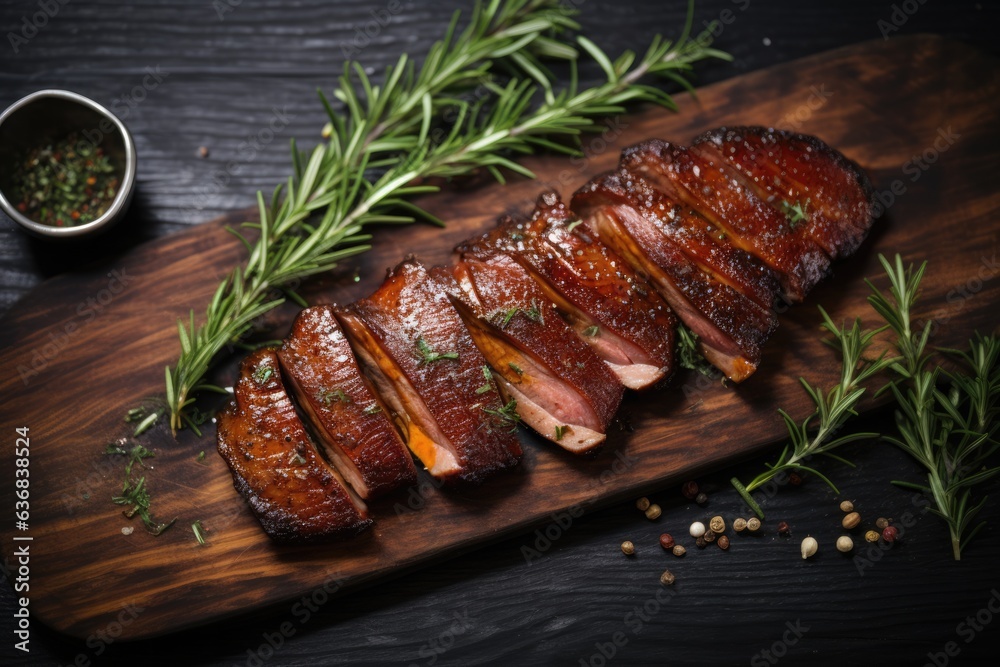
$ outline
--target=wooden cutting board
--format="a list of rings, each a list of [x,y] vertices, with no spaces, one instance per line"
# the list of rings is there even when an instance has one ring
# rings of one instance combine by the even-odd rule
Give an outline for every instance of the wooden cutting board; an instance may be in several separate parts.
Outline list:
[[[622,146],[654,135],[684,143],[708,128],[726,124],[766,124],[816,134],[867,168],[888,206],[867,244],[801,305],[782,315],[780,329],[765,348],[760,371],[743,385],[729,389],[693,374],[679,373],[669,387],[627,397],[605,450],[595,458],[575,458],[524,432],[525,459],[519,469],[468,493],[441,493],[423,476],[419,487],[372,506],[377,526],[356,540],[324,546],[277,547],[268,540],[234,490],[226,467],[215,451],[212,425],[201,439],[186,431],[175,441],[161,425],[146,438],[156,454],[146,473],[157,517],[179,521],[161,537],[152,537],[109,502],[123,481],[122,463],[103,455],[105,444],[129,432],[122,415],[142,398],[162,394],[163,370],[179,353],[174,320],[204,306],[221,277],[244,255],[222,225],[240,221],[243,213],[144,245],[89,272],[57,277],[36,288],[5,315],[0,332],[2,367],[0,417],[7,444],[2,458],[0,550],[15,573],[14,549],[30,546],[30,614],[59,630],[84,638],[103,629],[133,639],[158,635],[260,607],[352,589],[544,524],[542,532],[555,541],[583,510],[632,498],[705,469],[757,452],[784,437],[778,406],[802,418],[810,409],[797,377],[828,386],[837,375],[837,358],[820,341],[818,303],[836,318],[871,317],[863,277],[879,275],[876,253],[900,253],[909,261],[930,260],[919,315],[941,320],[934,343],[958,346],[974,331],[997,328],[1000,223],[998,100],[1000,73],[997,61],[959,43],[922,36],[865,43],[763,70],[699,90],[697,99],[682,97],[677,115],[655,109],[611,120],[603,134],[590,139],[585,161],[546,156],[525,161],[541,181],[444,192],[422,203],[450,224],[444,231],[424,226],[376,230],[374,250],[305,289],[313,302],[352,300],[375,289],[387,268],[411,251],[428,263],[446,262],[452,245],[487,226],[503,211],[526,208],[546,185],[568,195],[591,176],[613,165]],[[30,428],[30,515],[27,532],[13,528],[16,428]],[[271,337],[284,335],[296,309],[284,308],[267,319]],[[209,544],[199,547],[189,526],[201,519]],[[236,357],[216,377],[226,385],[233,379]],[[524,544],[543,551],[547,543],[531,533]]]

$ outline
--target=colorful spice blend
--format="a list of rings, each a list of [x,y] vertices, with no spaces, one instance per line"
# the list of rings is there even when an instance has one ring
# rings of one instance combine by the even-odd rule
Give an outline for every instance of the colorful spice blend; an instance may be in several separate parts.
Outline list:
[[[61,139],[36,148],[27,153],[14,180],[14,194],[17,209],[33,221],[50,226],[69,227],[89,223],[103,215],[115,198],[119,184],[115,169],[101,147],[82,139],[75,133],[70,133]]]

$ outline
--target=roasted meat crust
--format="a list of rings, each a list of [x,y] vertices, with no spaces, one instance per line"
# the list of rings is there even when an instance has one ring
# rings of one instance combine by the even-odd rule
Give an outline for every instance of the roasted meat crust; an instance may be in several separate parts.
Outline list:
[[[574,329],[614,370],[623,383],[634,390],[647,387],[672,374],[676,319],[659,294],[618,255],[583,227],[554,192],[540,196],[530,218],[522,220],[509,217],[501,218],[497,227],[478,238],[460,245],[456,250],[461,256],[485,260],[497,253],[507,253],[524,266]]]
[[[572,206],[587,222],[588,226],[638,270],[645,272],[681,320],[699,336],[707,359],[735,381],[741,381],[754,372],[760,360],[760,347],[778,324],[774,313],[707,270],[684,251],[684,244],[673,241],[676,234],[669,230],[669,213],[674,210],[672,203],[634,174],[618,169],[595,178],[574,195]]]
[[[410,454],[403,443],[384,406],[364,379],[348,342],[330,306],[317,306],[301,311],[278,354],[298,402],[307,416],[327,454],[359,495],[366,499],[376,498],[416,483],[416,471]]]
[[[813,239],[834,259],[852,254],[865,239],[873,223],[875,206],[874,191],[867,175],[854,163],[816,137],[758,126],[720,127],[700,135],[691,147],[708,159],[725,162],[741,174],[744,183],[779,211],[795,204],[804,210],[805,220],[801,221]]]
[[[517,464],[522,453],[516,434],[505,430],[492,429],[489,410],[500,410],[504,403],[494,383],[483,374],[487,363],[473,341],[440,282],[447,274],[431,275],[416,259],[408,258],[390,271],[381,287],[372,295],[337,311],[355,348],[361,347],[391,385],[396,398],[383,397],[386,403],[401,403],[403,423],[408,445],[431,473],[447,482],[476,483]],[[385,383],[375,383],[378,390],[390,389]]]
[[[791,302],[800,302],[808,291],[826,275],[830,262],[829,256],[811,237],[806,226],[796,224],[762,199],[750,188],[743,184],[743,178],[733,168],[721,161],[706,158],[697,152],[685,147],[654,139],[626,148],[622,155],[621,167],[642,176],[672,199],[692,208],[722,229],[732,244],[750,253],[774,270],[781,284],[784,298]]]
[[[347,488],[337,471],[324,460],[311,441],[284,387],[279,361],[275,349],[265,348],[254,352],[243,361],[231,404],[219,414],[217,435],[218,451],[230,467],[236,489],[244,498],[268,535],[277,542],[317,541],[359,533],[371,524],[365,504]]]
[[[507,254],[499,253],[485,260],[470,258],[460,260],[454,270],[465,296],[465,302],[479,319],[489,323],[495,336],[501,337],[531,357],[533,362],[548,369],[546,375],[557,377],[572,388],[579,400],[573,401],[577,408],[572,410],[566,405],[565,424],[582,426],[603,433],[614,416],[622,397],[624,388],[610,369],[591,348],[578,337],[561,318],[553,303],[548,299],[523,266]],[[522,368],[523,374],[513,368],[494,365],[495,372],[514,386],[531,384],[541,380]],[[552,438],[554,434],[542,432],[543,436]],[[544,384],[536,388],[544,393]]]

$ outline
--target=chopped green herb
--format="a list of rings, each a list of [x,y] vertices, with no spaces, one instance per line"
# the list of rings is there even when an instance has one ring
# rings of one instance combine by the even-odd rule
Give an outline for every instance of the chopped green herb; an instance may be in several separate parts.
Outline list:
[[[696,371],[707,377],[714,377],[716,373],[715,369],[703,356],[698,348],[698,341],[699,337],[682,323],[678,323],[677,329],[678,347],[678,361],[681,367]]]
[[[363,410],[364,414],[369,415],[379,414],[382,410],[380,406],[375,402]]]
[[[506,326],[516,314],[520,309],[516,307],[506,310],[504,317],[501,322],[501,328],[506,327]]]
[[[567,231],[573,231],[578,225],[582,224],[582,220],[578,220],[571,221],[567,226]]]
[[[352,403],[352,399],[341,389],[331,390],[325,388],[321,388],[317,395],[318,400],[325,404],[323,405],[330,406],[335,401],[345,403]]]
[[[805,209],[807,208],[810,200],[808,198],[804,204],[798,201],[793,204],[786,200],[782,200],[782,210],[792,229],[800,222],[807,221],[807,214]]]
[[[457,352],[438,353],[433,351],[424,339],[421,337],[417,339],[416,344],[421,356],[421,365],[428,364],[446,359],[453,360],[458,360],[459,356]]]
[[[483,394],[491,390],[492,388],[490,384],[486,383],[476,389],[476,394],[479,395]]]
[[[482,408],[484,412],[499,419],[503,423],[510,424],[512,431],[516,430],[517,426],[520,421],[520,417],[516,410],[517,404],[515,399],[511,399],[508,403],[498,409]]]
[[[255,382],[262,385],[268,381],[272,376],[274,371],[270,366],[259,366],[254,372],[252,376]]]
[[[555,437],[556,441],[560,441],[563,437],[565,433],[569,426],[563,425],[556,425],[555,428]]]
[[[518,376],[523,375],[524,371],[515,363],[513,362],[509,362],[508,365],[510,369],[514,371]]]
[[[199,452],[199,453],[196,457],[196,461],[200,462],[204,460],[205,458],[205,451],[203,450]]]
[[[206,544],[203,534],[203,529],[200,520],[196,520],[191,524],[191,528],[200,546]]]
[[[583,332],[584,335],[588,337],[594,337],[599,335],[600,329],[598,325],[594,325],[586,328]]]
[[[131,409],[127,411],[125,418],[124,417],[125,422],[131,422],[136,421],[143,418],[146,414],[146,409],[143,407],[137,407]]]
[[[483,385],[476,389],[476,395],[483,394],[493,389],[492,382],[493,375],[489,367],[485,365],[482,368],[483,375],[486,381]]]
[[[540,323],[544,325],[544,316],[543,312],[537,303],[535,299],[532,299],[531,306],[530,308],[524,310],[525,315],[532,321]]]

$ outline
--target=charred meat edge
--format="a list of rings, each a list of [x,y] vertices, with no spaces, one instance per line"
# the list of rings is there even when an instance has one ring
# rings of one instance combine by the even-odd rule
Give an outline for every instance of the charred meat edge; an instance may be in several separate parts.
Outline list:
[[[243,361],[233,400],[219,415],[217,436],[219,453],[231,469],[235,488],[248,503],[265,532],[276,542],[320,541],[359,533],[372,524],[365,504],[345,482],[337,470],[325,461],[310,438],[282,382],[280,365],[274,348],[264,348],[254,352]],[[284,469],[269,467],[276,456],[288,462]],[[275,452],[260,454],[264,448],[273,448]],[[294,464],[294,473],[288,470]]]

